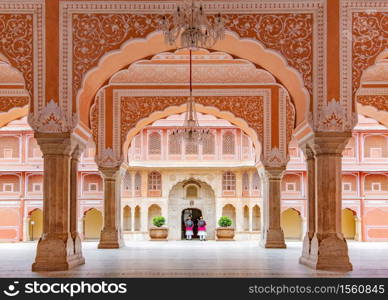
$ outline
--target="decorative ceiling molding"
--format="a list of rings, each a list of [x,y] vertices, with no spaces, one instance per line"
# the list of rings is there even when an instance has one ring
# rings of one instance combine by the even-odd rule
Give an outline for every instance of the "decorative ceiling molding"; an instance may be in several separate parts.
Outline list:
[[[356,109],[355,101],[360,85],[363,72],[375,63],[380,54],[388,49],[388,2],[384,0],[367,1],[345,0],[341,0],[341,52],[341,103],[346,112],[347,120],[352,119]]]
[[[113,1],[106,3],[95,1],[82,2],[72,1],[61,2],[61,60],[60,64],[61,74],[61,102],[63,107],[71,107],[75,105],[67,102],[72,98],[74,103],[85,76],[89,71],[96,67],[101,58],[109,52],[119,50],[122,45],[129,40],[144,38],[158,29],[158,22],[160,15],[173,11],[175,3],[154,1],[142,2],[138,1],[130,2]],[[208,12],[220,12],[225,16],[227,29],[236,33],[243,38],[251,38],[263,44],[265,48],[270,49],[282,55],[290,67],[298,71],[304,82],[312,98],[325,93],[322,74],[320,75],[316,66],[323,62],[323,36],[322,32],[325,1],[321,0],[305,1],[289,1],[222,2],[218,1],[203,3]],[[313,39],[314,32],[318,33],[317,39]]]
[[[45,10],[44,6],[45,0],[31,0],[9,1],[5,0],[0,2],[0,53],[7,57],[11,65],[18,69],[23,75],[25,82],[25,86],[31,98],[34,99],[34,105],[29,110],[38,112],[43,106],[44,94],[44,70],[45,66],[44,59],[44,21],[43,19]]]

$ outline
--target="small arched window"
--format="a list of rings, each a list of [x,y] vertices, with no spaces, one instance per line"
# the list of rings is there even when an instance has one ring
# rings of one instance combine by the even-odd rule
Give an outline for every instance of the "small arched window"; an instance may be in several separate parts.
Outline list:
[[[181,154],[181,139],[176,137],[171,134],[169,136],[169,154]]]
[[[223,190],[226,191],[235,191],[236,187],[236,178],[234,173],[230,171],[228,171],[223,174]]]
[[[234,154],[235,152],[235,141],[234,134],[231,132],[226,132],[223,136],[223,154]]]
[[[248,192],[249,190],[249,176],[247,172],[245,172],[243,173],[242,182],[243,190],[244,192]]]
[[[253,173],[252,180],[252,188],[255,192],[256,191],[260,190],[260,179],[259,175],[256,171]]]
[[[161,189],[161,175],[159,172],[155,171],[149,173],[148,178],[148,190],[151,191],[160,191]]]
[[[159,133],[155,132],[153,134],[152,132],[149,136],[148,150],[149,154],[160,154],[161,152],[161,137]]]
[[[138,171],[135,175],[135,191],[141,191],[141,176],[139,172]]]
[[[185,153],[188,154],[198,154],[198,143],[188,142],[190,143],[186,143],[185,148]]]
[[[203,144],[203,154],[214,154],[215,152],[215,138],[213,134],[210,134],[204,139]]]
[[[198,190],[196,186],[192,185],[191,185],[187,187],[186,192],[186,197],[189,198],[197,198],[198,196]]]
[[[123,179],[123,190],[126,191],[130,191],[131,189],[131,174],[128,172],[126,172]]]

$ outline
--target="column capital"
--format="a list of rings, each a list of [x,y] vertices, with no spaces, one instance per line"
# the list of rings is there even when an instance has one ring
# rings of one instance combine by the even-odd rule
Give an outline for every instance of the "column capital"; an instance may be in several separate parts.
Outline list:
[[[263,176],[264,174],[267,178],[271,180],[271,179],[276,180],[276,179],[280,180],[282,178],[283,174],[286,169],[286,166],[282,166],[280,167],[264,167],[262,168]]]
[[[310,145],[306,142],[304,143],[299,145],[299,147],[302,151],[307,161],[308,160],[312,160],[314,157],[314,152]]]
[[[48,133],[34,132],[34,136],[42,151],[43,155],[70,155],[72,150],[71,135],[70,133]]]
[[[82,142],[78,140],[73,139],[72,143],[73,145],[72,158],[78,160],[80,160],[79,159],[81,155],[84,151],[86,147],[86,145]]]
[[[117,178],[117,177],[122,171],[121,166],[117,166],[115,167],[99,167],[99,170],[102,174],[105,180],[106,179],[113,179]]]
[[[313,136],[309,142],[309,146],[310,146],[316,155],[328,154],[332,154],[341,155],[347,143],[353,134],[349,131],[345,132],[315,132]]]

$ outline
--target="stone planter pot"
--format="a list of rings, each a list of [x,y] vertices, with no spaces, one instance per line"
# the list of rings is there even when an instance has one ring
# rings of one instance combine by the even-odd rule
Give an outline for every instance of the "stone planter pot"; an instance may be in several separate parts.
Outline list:
[[[234,228],[228,227],[220,227],[216,229],[217,240],[224,241],[232,241],[234,240],[235,230]]]
[[[151,240],[159,241],[163,241],[167,240],[168,234],[168,228],[166,227],[153,227],[149,229],[149,235]]]

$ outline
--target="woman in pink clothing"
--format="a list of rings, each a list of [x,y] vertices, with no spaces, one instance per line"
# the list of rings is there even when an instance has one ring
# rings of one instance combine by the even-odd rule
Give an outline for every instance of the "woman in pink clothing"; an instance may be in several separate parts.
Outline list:
[[[207,236],[206,229],[206,223],[202,216],[201,216],[199,220],[198,221],[198,234],[200,238],[201,241],[205,241],[206,239],[206,234]]]

